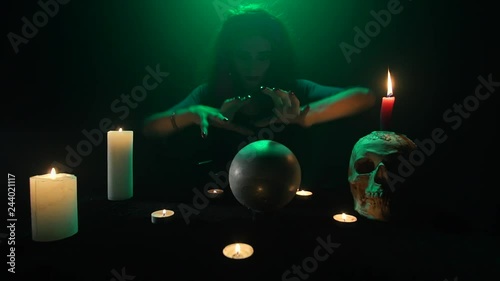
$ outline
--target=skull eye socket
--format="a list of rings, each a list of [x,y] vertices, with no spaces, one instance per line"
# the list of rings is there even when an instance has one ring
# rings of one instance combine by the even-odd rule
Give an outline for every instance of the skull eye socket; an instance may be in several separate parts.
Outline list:
[[[401,154],[399,153],[393,153],[395,154],[386,155],[382,161],[384,165],[388,171],[397,171],[401,164]]]
[[[355,169],[358,174],[365,174],[374,171],[375,167],[374,162],[367,158],[361,158],[356,161],[354,165]]]

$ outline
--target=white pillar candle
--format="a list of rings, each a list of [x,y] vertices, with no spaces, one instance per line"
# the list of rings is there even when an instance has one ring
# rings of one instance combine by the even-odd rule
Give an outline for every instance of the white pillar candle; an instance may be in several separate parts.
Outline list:
[[[133,197],[133,131],[123,131],[121,128],[117,131],[108,131],[107,136],[107,173],[108,181],[107,194],[108,200],[124,200]]]
[[[31,209],[32,239],[35,241],[53,241],[63,239],[72,236],[78,232],[77,184],[77,179],[74,175],[62,173],[56,174],[54,167],[50,174],[38,175],[30,177],[30,199]]]

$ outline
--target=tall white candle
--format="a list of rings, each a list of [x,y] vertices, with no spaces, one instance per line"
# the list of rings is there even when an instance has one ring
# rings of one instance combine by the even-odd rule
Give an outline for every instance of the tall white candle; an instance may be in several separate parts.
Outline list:
[[[30,197],[31,211],[32,239],[35,241],[53,241],[63,239],[72,236],[78,232],[78,218],[77,195],[77,177],[71,174],[56,173],[54,167],[50,174],[38,175],[30,177]]]
[[[108,200],[125,200],[133,197],[133,131],[123,131],[121,128],[117,131],[108,131],[107,136],[107,175],[108,179],[107,194]]]

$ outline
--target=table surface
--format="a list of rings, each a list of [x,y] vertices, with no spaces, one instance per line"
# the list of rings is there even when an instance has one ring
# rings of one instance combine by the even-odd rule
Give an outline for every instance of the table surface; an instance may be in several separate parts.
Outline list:
[[[73,236],[62,240],[50,242],[33,242],[29,234],[17,238],[16,259],[16,276],[21,280],[124,280],[364,280],[490,280],[494,276],[500,276],[500,251],[498,235],[469,229],[457,223],[441,223],[439,219],[411,216],[395,222],[387,223],[365,219],[347,207],[342,210],[358,217],[358,221],[351,224],[337,223],[332,217],[341,210],[337,206],[343,206],[333,191],[316,190],[312,197],[306,200],[296,197],[287,206],[272,214],[257,214],[238,203],[228,188],[222,198],[212,199],[205,205],[170,202],[137,198],[121,201],[108,201],[105,197],[79,201],[79,232]],[[244,242],[253,246],[254,253],[249,259],[235,260],[226,258],[222,253],[224,246],[236,242]],[[153,211],[166,208],[176,211],[171,221],[165,224],[152,224],[150,215]],[[193,207],[197,214],[183,216],[180,205]]]

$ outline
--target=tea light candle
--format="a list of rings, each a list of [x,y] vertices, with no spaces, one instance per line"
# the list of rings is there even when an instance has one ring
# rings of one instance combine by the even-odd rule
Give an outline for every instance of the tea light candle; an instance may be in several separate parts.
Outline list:
[[[133,131],[123,131],[121,128],[117,131],[109,131],[107,134],[107,159],[108,185],[107,190],[108,200],[123,200],[131,198],[133,195]]]
[[[211,189],[207,190],[207,197],[212,198],[219,198],[223,195],[224,191],[223,189],[213,188],[215,189]]]
[[[341,214],[337,214],[333,216],[334,219],[339,222],[346,223],[352,223],[357,221],[357,218],[354,216],[343,213]]]
[[[300,189],[296,191],[296,195],[302,197],[308,197],[312,196],[313,193],[310,191],[304,190],[300,190]]]
[[[233,259],[245,259],[253,255],[254,252],[253,247],[248,244],[242,243],[236,243],[228,245],[223,249],[223,255],[227,257]]]
[[[78,232],[77,184],[77,179],[75,175],[62,173],[57,174],[53,167],[50,174],[38,175],[30,177],[30,193],[31,215],[32,237],[33,241],[53,241],[63,239],[72,236]]]
[[[151,214],[151,221],[156,224],[159,223],[164,223],[168,222],[173,215],[174,215],[174,211],[165,209],[161,210],[159,210],[152,213]]]

